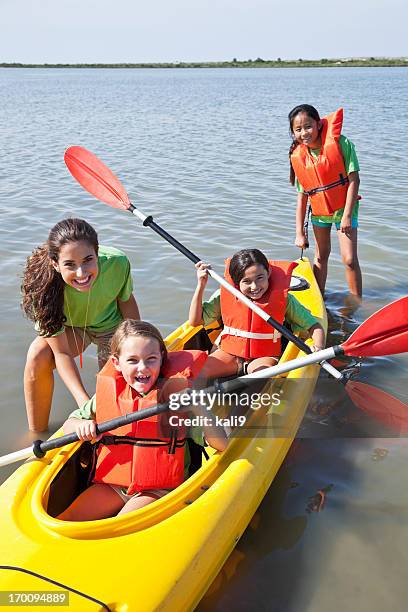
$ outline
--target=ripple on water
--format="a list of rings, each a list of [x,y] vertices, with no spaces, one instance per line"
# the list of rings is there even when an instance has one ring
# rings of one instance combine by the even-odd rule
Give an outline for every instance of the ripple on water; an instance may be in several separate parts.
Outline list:
[[[222,274],[225,258],[240,248],[257,246],[273,258],[295,258],[300,253],[294,246],[295,191],[288,185],[288,111],[307,96],[325,114],[343,104],[345,111],[344,131],[355,143],[361,167],[361,192],[359,252],[364,278],[365,298],[361,309],[353,313],[348,309],[343,267],[334,233],[327,291],[330,343],[341,343],[363,320],[386,303],[408,293],[405,261],[408,211],[405,200],[408,182],[400,136],[401,113],[408,95],[405,69],[350,69],[140,71],[122,70],[0,70],[0,110],[2,121],[0,208],[2,215],[0,255],[1,335],[3,348],[3,417],[6,413],[8,426],[0,435],[3,453],[27,445],[22,380],[26,349],[33,336],[32,326],[21,315],[19,287],[24,261],[35,246],[44,241],[51,226],[66,216],[84,217],[97,228],[101,242],[122,248],[131,259],[135,290],[144,317],[157,323],[165,334],[187,317],[188,304],[196,281],[193,265],[131,216],[96,201],[74,182],[62,163],[65,147],[77,143],[95,152],[116,173],[137,206]],[[334,383],[329,389],[317,390],[305,425],[314,435],[296,446],[233,555],[210,600],[212,610],[272,605],[279,611],[338,612],[346,606],[360,610],[404,609],[407,594],[405,577],[398,568],[405,568],[407,544],[403,528],[407,506],[406,447],[404,439],[347,439],[363,430],[361,422],[346,421],[355,414]],[[406,356],[364,360],[359,379],[406,399]],[[52,426],[57,427],[74,406],[65,388],[57,381]],[[87,351],[84,375],[89,390],[94,386],[95,354]],[[320,492],[326,493],[322,511],[305,512],[308,507]],[[374,131],[367,130],[368,116],[386,116]],[[328,427],[339,436],[322,440]],[[207,296],[216,288],[210,279]]]

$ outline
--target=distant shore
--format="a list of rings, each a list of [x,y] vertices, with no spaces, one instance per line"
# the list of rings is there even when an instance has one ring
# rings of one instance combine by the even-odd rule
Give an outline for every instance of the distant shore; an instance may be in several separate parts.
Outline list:
[[[347,58],[335,59],[324,58],[317,60],[300,58],[296,60],[286,60],[279,58],[275,60],[265,60],[261,58],[244,60],[233,59],[232,61],[212,62],[138,63],[114,63],[110,64],[102,63],[83,63],[67,64],[61,63],[51,64],[47,63],[43,64],[30,63],[0,63],[0,68],[99,68],[120,69],[127,68],[131,69],[144,68],[260,68],[325,67],[408,67],[408,57],[393,58],[381,57],[369,57],[365,58]]]

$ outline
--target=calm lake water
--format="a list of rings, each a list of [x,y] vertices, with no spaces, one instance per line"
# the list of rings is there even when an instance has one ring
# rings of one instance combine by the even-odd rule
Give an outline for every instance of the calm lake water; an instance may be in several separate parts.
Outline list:
[[[0,111],[2,142],[0,153],[0,209],[2,214],[0,251],[0,332],[3,360],[0,445],[1,455],[28,445],[22,383],[25,354],[33,335],[32,325],[23,318],[19,305],[21,275],[25,259],[34,247],[45,240],[50,227],[66,216],[83,216],[97,228],[101,243],[121,247],[131,259],[136,296],[144,318],[156,323],[165,334],[186,319],[189,300],[196,281],[191,264],[132,217],[101,204],[86,194],[65,169],[63,154],[68,145],[79,144],[98,154],[120,178],[137,206],[222,273],[224,259],[237,249],[256,246],[274,258],[297,258],[300,252],[293,245],[296,192],[288,185],[288,111],[300,102],[313,103],[323,115],[341,106],[345,108],[344,133],[355,143],[361,167],[359,251],[364,283],[364,304],[354,315],[346,307],[347,290],[334,232],[326,300],[330,319],[330,344],[338,343],[377,309],[407,293],[406,261],[408,217],[406,195],[408,188],[405,135],[408,127],[408,74],[405,68],[334,68],[322,69],[80,70],[0,69]],[[356,412],[339,388],[322,377],[297,440],[245,534],[200,606],[199,610],[253,609],[281,612],[341,612],[345,609],[374,612],[405,610],[408,593],[407,573],[408,447],[406,439],[391,438]],[[356,377],[407,400],[407,356],[363,360]],[[53,432],[75,406],[58,380],[50,428]],[[92,391],[96,369],[95,352],[86,352],[84,379]],[[0,481],[5,479],[14,466],[0,470]]]

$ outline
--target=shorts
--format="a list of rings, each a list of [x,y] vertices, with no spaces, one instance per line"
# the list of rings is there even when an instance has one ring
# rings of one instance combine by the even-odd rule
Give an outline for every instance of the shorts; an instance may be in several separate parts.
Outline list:
[[[331,228],[332,224],[334,223],[337,230],[339,230],[344,210],[344,208],[341,208],[333,213],[333,215],[311,215],[311,221],[314,226],[321,227],[326,227]],[[352,217],[352,227],[353,229],[358,227],[358,223],[359,201],[357,201],[353,208]]]
[[[156,499],[160,499],[169,493],[173,489],[157,489],[147,490],[130,495],[126,493],[127,489],[119,486],[113,485],[109,485],[121,498],[124,503],[126,503],[131,499],[135,497],[139,497],[145,494],[148,494],[156,497]]]
[[[98,366],[100,370],[103,367],[111,354],[110,344],[113,336],[117,328],[101,332],[92,332],[88,329],[76,327],[70,327],[77,339],[78,347],[84,350],[91,344],[95,344],[97,348]]]
[[[236,358],[237,362],[237,375],[238,377],[248,375],[248,368],[251,362],[258,358],[255,358],[246,360],[246,359],[237,356]],[[276,363],[278,363],[279,359],[274,357],[275,360],[276,358]],[[264,357],[268,357],[270,356],[266,356]]]

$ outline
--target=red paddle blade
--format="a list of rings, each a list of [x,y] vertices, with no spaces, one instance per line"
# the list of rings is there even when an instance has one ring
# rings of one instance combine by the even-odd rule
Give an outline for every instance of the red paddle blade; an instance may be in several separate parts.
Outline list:
[[[101,201],[113,207],[127,210],[130,205],[130,200],[124,188],[118,179],[107,166],[92,153],[84,148],[79,146],[71,146],[65,152],[64,159],[69,171],[76,180],[91,194]]]
[[[347,355],[357,356],[361,357],[366,356],[378,356],[408,352],[408,295],[389,304],[376,312],[358,327],[341,347]]]
[[[341,359],[333,358],[329,360],[330,365],[331,365],[337,369],[341,369],[349,366],[349,361],[345,359]]]
[[[349,380],[346,385],[345,389],[356,406],[365,412],[371,417],[382,423],[400,435],[408,434],[408,406],[398,399],[380,389],[364,383]]]

